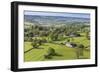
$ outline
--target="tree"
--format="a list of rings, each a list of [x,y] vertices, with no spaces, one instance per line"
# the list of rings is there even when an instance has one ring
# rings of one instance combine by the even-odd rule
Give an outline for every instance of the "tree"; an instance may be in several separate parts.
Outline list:
[[[42,45],[42,40],[38,39],[38,44],[41,45]]]
[[[55,54],[55,49],[54,49],[50,47],[48,50],[48,54],[54,56]]]
[[[70,39],[67,39],[67,42],[70,42]]]
[[[58,40],[59,34],[58,33],[53,31],[53,33],[52,31],[49,35],[49,38],[53,41],[54,41]]]
[[[83,56],[84,46],[85,45],[80,44],[79,46],[80,50],[79,48],[80,56]]]
[[[84,52],[84,45],[80,44],[79,44],[76,49],[76,53],[77,59],[81,58],[79,57],[85,55],[83,54]]]
[[[56,54],[54,49],[50,47],[51,48],[48,48],[47,54],[46,54],[43,56],[47,59],[51,59],[52,57],[56,55]]]
[[[33,44],[31,44],[33,48],[38,48],[39,47],[38,40],[35,38],[32,43]]]
[[[32,42],[33,41],[32,37],[24,37],[24,41],[27,42]]]
[[[89,41],[90,39],[89,32],[90,31],[86,32],[86,37]]]
[[[42,38],[41,42],[44,43],[46,43],[48,41],[44,38]]]

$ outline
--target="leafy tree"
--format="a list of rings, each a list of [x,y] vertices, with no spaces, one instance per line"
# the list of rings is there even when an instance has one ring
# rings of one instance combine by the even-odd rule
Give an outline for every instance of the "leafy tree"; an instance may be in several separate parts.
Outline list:
[[[32,37],[24,37],[24,41],[28,42],[32,42],[33,41]]]
[[[42,40],[38,39],[38,44],[41,45],[42,45]]]
[[[45,58],[49,59],[53,58],[51,57],[56,55],[56,54],[54,49],[50,47],[48,50],[46,55],[44,55]]]
[[[85,45],[80,44],[79,46],[80,50],[79,48],[80,56],[83,56],[84,46]]]
[[[35,38],[32,43],[33,44],[31,44],[33,48],[38,48],[39,46],[38,41],[39,40]]]
[[[41,43],[46,43],[48,41],[44,38],[43,37],[41,41],[43,42]]]
[[[70,39],[67,39],[67,42],[70,42]]]
[[[49,36],[49,38],[53,41],[59,40],[58,39],[59,35],[56,31],[56,34],[55,32],[51,32]]]
[[[86,37],[89,41],[90,39],[89,32],[86,32]]]
[[[55,49],[54,49],[50,47],[47,52],[48,54],[49,55],[54,56],[55,54]]]
[[[76,49],[76,54],[78,59],[81,57],[79,56],[83,56],[84,49],[84,45],[80,44],[79,44]]]

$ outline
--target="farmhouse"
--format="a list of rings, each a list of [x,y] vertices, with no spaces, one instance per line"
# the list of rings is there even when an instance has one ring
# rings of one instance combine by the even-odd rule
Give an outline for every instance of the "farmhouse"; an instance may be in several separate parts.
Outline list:
[[[77,44],[73,43],[66,43],[65,45],[68,47],[73,48],[77,46]]]

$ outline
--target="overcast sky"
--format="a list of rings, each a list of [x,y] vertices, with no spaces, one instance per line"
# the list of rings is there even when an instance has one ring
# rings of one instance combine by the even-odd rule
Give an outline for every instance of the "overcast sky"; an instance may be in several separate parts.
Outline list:
[[[72,17],[85,18],[90,18],[90,14],[88,13],[69,13],[65,12],[67,13],[63,12],[42,12],[30,11],[24,11],[24,15],[33,15],[46,16],[59,16],[68,17]]]

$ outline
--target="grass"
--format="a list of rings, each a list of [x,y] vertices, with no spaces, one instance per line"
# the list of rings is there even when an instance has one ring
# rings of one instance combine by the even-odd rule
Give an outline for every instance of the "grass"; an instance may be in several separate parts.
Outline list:
[[[74,53],[74,50],[68,48],[66,46],[57,45],[57,44],[46,43],[46,44],[41,45],[40,47],[45,49],[36,49],[35,48],[30,51],[29,52],[25,53],[25,61],[42,61],[42,60],[46,60],[43,55],[45,55],[46,54],[47,50],[50,47],[54,48],[57,53],[58,53],[62,56],[59,57],[59,56],[54,56],[53,59],[50,60],[55,60],[55,59],[58,60],[58,59],[71,59],[74,58],[74,55],[71,55],[73,53],[73,54],[76,54]],[[31,45],[27,45],[31,47]],[[69,51],[68,53],[65,52]],[[28,43],[29,44],[30,42],[29,43],[27,42],[26,44]],[[55,47],[55,48],[54,47]]]
[[[64,45],[62,45],[51,43],[45,43],[40,46],[39,47],[40,49],[33,48],[33,49],[28,52],[24,53],[24,60],[25,62],[36,61],[40,61],[55,60],[73,60],[77,59],[75,50],[77,49],[73,48],[70,48]],[[78,43],[85,45],[83,46],[88,46],[90,44],[89,40],[85,39],[87,38],[83,36],[81,37],[75,37],[73,41],[74,42],[78,44],[80,44]],[[44,56],[46,54],[49,47],[51,47],[55,49],[55,52],[59,54],[59,56],[53,56],[52,59],[45,59]],[[32,48],[31,43],[32,42],[25,42],[24,47],[24,51],[26,51]],[[90,57],[90,51],[84,50],[84,56],[80,57],[83,59],[91,58]],[[55,41],[57,42],[61,43],[59,42],[65,42],[67,38],[66,39],[59,41]]]

